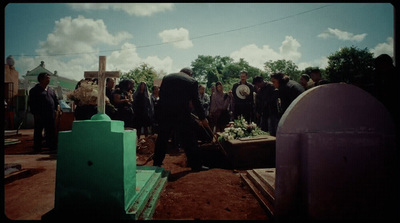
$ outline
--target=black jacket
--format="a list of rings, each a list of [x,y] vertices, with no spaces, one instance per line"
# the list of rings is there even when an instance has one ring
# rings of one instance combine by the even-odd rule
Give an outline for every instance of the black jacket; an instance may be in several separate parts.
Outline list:
[[[32,114],[37,115],[55,117],[55,113],[58,105],[58,100],[54,90],[48,86],[47,91],[42,87],[41,88],[40,84],[36,84],[29,92],[29,102],[30,110]]]
[[[284,85],[279,87],[279,96],[281,100],[282,113],[284,113],[289,106],[300,94],[304,92],[304,88],[298,83],[296,81],[290,80]]]
[[[189,105],[191,100],[195,112],[198,116],[200,120],[205,119],[205,113],[203,108],[199,99],[198,87],[198,83],[195,79],[184,73],[174,73],[165,76],[160,87],[158,107],[158,112],[157,116],[159,120],[178,119],[186,119],[191,118],[191,109]]]

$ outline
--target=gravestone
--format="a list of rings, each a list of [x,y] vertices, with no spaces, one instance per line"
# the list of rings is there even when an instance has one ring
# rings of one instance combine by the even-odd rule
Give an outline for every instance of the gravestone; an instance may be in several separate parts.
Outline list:
[[[159,167],[136,167],[136,130],[125,130],[123,121],[111,120],[104,112],[104,92],[100,88],[104,88],[105,70],[105,58],[100,57],[99,67],[99,98],[103,101],[98,108],[98,114],[92,116],[91,120],[74,121],[71,131],[59,132],[59,139],[57,161],[55,202],[54,209],[41,217],[45,220],[55,220],[77,218],[90,220],[117,219],[151,219],[160,193],[166,183],[168,172]]]
[[[395,134],[395,127],[389,114],[383,105],[368,93],[353,85],[341,84],[329,84],[313,88],[302,94],[293,102],[284,114],[279,123],[276,140],[275,216],[279,219],[346,220],[352,219],[365,220],[391,219],[398,216],[399,203],[398,184],[399,173],[398,156]]]

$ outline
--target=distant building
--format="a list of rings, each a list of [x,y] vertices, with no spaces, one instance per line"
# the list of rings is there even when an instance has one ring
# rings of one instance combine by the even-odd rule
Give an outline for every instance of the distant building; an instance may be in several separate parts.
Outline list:
[[[34,124],[33,120],[33,116],[30,112],[28,105],[28,94],[30,89],[35,86],[38,82],[37,77],[40,73],[44,72],[50,75],[50,81],[49,86],[55,90],[59,100],[67,100],[67,93],[74,90],[76,85],[77,85],[78,81],[58,76],[56,71],[52,72],[46,69],[44,61],[41,61],[40,65],[30,71],[27,71],[26,75],[22,77],[24,78],[19,82],[19,93],[17,99],[17,105],[14,128],[18,127],[19,123],[22,123],[22,128],[33,128]]]
[[[41,61],[41,64],[32,70],[31,71],[27,71],[26,75],[24,77],[24,82],[22,88],[26,90],[27,92],[38,83],[37,78],[38,75],[43,72],[48,73],[51,77],[49,86],[54,89],[55,89],[57,96],[59,100],[66,100],[66,94],[71,91],[75,89],[75,87],[78,82],[78,81],[58,76],[56,71],[53,73],[45,68],[45,64],[44,61]]]

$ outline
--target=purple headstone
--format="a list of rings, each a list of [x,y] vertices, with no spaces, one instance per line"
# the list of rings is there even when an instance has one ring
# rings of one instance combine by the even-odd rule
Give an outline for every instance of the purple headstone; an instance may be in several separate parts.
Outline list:
[[[329,84],[313,88],[302,94],[293,102],[284,114],[279,123],[276,140],[276,167],[275,216],[281,219],[303,218],[321,220],[364,219],[371,220],[391,216],[394,207],[398,207],[396,182],[398,178],[397,172],[398,152],[396,148],[395,126],[388,112],[382,104],[368,93],[355,86],[346,84]]]

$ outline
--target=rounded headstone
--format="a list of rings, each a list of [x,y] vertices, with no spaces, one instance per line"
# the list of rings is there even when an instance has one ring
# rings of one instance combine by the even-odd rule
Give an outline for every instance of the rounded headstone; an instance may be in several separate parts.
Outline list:
[[[305,92],[293,101],[280,120],[276,138],[276,168],[275,215],[283,219],[295,216],[310,219],[326,220],[355,219],[376,219],[390,214],[398,204],[395,194],[398,195],[396,191],[398,168],[398,152],[396,148],[395,125],[384,105],[368,93],[358,87],[347,84],[328,84],[313,88]]]
[[[300,95],[290,106],[281,118],[278,128],[278,133],[298,133],[302,132],[331,131],[371,131],[394,134],[395,128],[394,123],[384,105],[367,92],[353,85],[338,83],[318,86],[307,91]]]

